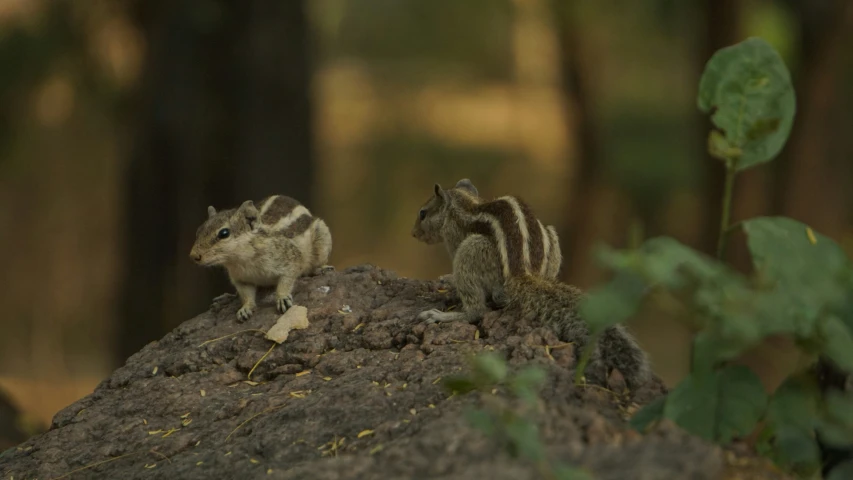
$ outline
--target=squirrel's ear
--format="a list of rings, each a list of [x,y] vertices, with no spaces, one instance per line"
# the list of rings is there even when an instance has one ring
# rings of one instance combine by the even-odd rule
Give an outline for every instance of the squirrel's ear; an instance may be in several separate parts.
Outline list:
[[[213,217],[216,213],[216,211],[214,207],[212,206],[208,206],[207,210],[208,214],[208,218],[209,218]]]
[[[245,217],[249,219],[256,219],[259,213],[252,200],[248,200],[243,202],[239,208],[239,210]]]
[[[467,178],[463,178],[457,182],[455,188],[467,191],[467,192],[476,197],[479,196],[478,191],[471,181]]]
[[[243,216],[249,224],[250,229],[254,230],[256,226],[256,222],[259,212],[255,206],[252,200],[247,200],[241,204],[238,210],[238,214]]]
[[[435,196],[444,201],[448,200],[447,199],[447,193],[446,191],[442,189],[440,185],[436,183],[434,187]]]

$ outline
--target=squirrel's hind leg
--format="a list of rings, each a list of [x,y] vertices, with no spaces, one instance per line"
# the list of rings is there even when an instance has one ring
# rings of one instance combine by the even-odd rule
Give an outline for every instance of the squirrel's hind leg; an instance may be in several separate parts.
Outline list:
[[[500,265],[498,261],[498,254],[492,242],[487,238],[481,235],[471,235],[462,242],[457,250],[453,260],[453,283],[462,302],[463,306],[462,311],[444,312],[434,309],[425,311],[418,315],[419,320],[431,323],[457,321],[478,322],[489,309],[486,302],[487,294],[491,294],[496,285],[503,282]]]
[[[324,221],[318,218],[315,222],[313,229],[312,250],[312,255],[311,262],[313,269],[309,274],[316,275],[320,275],[335,270],[335,267],[327,264],[329,259],[332,247],[332,236],[328,227]]]

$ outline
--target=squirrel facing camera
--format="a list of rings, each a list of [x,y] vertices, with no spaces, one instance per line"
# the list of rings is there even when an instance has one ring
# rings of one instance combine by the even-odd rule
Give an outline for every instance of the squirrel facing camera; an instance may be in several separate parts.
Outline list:
[[[208,208],[208,219],[197,229],[195,242],[189,255],[196,264],[207,267],[218,266],[224,267],[242,302],[242,306],[237,312],[238,321],[242,322],[252,316],[256,307],[256,291],[258,287],[275,287],[277,309],[281,314],[293,305],[292,292],[295,281],[300,275],[319,274],[334,268],[326,264],[332,249],[332,239],[329,229],[323,220],[312,215],[309,210],[294,199],[283,195],[273,195],[258,202],[259,209],[251,199],[244,202],[237,208],[217,212],[212,206]]]

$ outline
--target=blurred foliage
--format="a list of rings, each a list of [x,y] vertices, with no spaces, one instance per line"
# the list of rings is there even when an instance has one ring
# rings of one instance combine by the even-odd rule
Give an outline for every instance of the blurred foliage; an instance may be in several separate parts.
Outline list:
[[[380,68],[384,77],[390,75],[415,85],[434,80],[436,76],[447,76],[450,71],[469,81],[508,80],[513,74],[507,58],[511,56],[511,36],[514,8],[510,0],[467,0],[463,2],[429,1],[402,2],[395,0],[351,0],[333,2],[331,18],[323,23],[336,47],[331,57],[354,57],[379,65],[395,61],[394,69]]]
[[[0,163],[8,157],[5,153],[18,126],[22,99],[27,97],[22,95],[47,76],[57,58],[81,42],[72,26],[67,2],[58,2],[57,8],[50,9],[43,23],[37,28],[16,24],[9,25],[0,30],[0,63],[5,66],[0,71],[0,101],[3,105],[0,109]]]
[[[752,433],[762,419],[767,421],[762,431],[762,450],[779,464],[799,473],[812,474],[821,466],[816,434],[832,446],[853,447],[853,394],[830,390],[824,395],[806,369],[797,371],[769,400],[757,375],[748,368],[730,362],[768,337],[781,334],[792,337],[810,359],[826,358],[849,374],[853,372],[853,311],[849,299],[853,293],[853,265],[838,244],[799,222],[785,217],[758,217],[732,226],[728,223],[734,177],[738,171],[771,160],[784,146],[794,115],[794,97],[787,69],[778,54],[763,40],[752,38],[717,52],[709,62],[701,80],[698,105],[704,112],[712,114],[716,129],[710,133],[709,150],[726,165],[727,177],[718,256],[723,258],[727,236],[739,226],[745,233],[755,272],[748,278],[719,261],[705,256],[667,237],[650,239],[635,249],[623,251],[603,249],[599,258],[618,275],[611,283],[592,292],[581,308],[594,333],[626,319],[639,309],[650,291],[684,303],[690,326],[699,331],[694,339],[691,373],[665,397],[637,413],[632,424],[643,430],[660,418],[668,418],[698,436],[724,444]]]
[[[441,384],[453,395],[479,391],[483,409],[468,409],[467,415],[469,422],[484,433],[498,441],[511,456],[529,461],[536,466],[542,478],[549,480],[592,480],[592,476],[586,471],[549,460],[544,446],[539,438],[539,432],[535,414],[540,407],[538,392],[545,379],[545,372],[539,367],[527,367],[516,372],[510,372],[505,360],[490,351],[473,357],[468,374],[446,378]],[[496,395],[499,387],[509,394],[507,400]]]
[[[5,65],[0,71],[0,165],[14,156],[8,153],[18,136],[25,137],[26,131],[21,120],[29,114],[31,107],[25,103],[31,98],[30,94],[40,87],[47,78],[59,73],[70,77],[75,88],[87,95],[103,109],[108,110],[114,107],[118,99],[118,90],[106,80],[101,69],[96,66],[91,52],[89,35],[81,18],[80,4],[67,0],[55,0],[44,5],[38,22],[5,22],[0,30],[0,64]]]
[[[427,181],[424,185],[424,200],[431,190],[431,185],[440,178],[469,177],[486,184],[492,181],[502,164],[510,158],[509,153],[499,149],[493,149],[450,145],[438,139],[420,135],[407,135],[401,132],[378,137],[365,147],[365,157],[371,159],[371,169],[376,173],[365,187],[371,191],[368,201],[367,214],[372,226],[389,227],[392,216],[398,211],[398,204],[387,199],[399,197],[396,167],[401,161],[412,162],[423,165],[422,174]]]
[[[700,178],[697,171],[682,156],[691,149],[693,125],[685,122],[677,114],[664,112],[650,118],[646,111],[623,109],[616,118],[607,120],[603,134],[619,141],[609,142],[604,147],[608,173],[612,180],[631,194],[632,198],[643,199],[643,204],[648,204],[652,208],[657,207],[670,196],[672,189],[685,186],[698,186]]]
[[[570,192],[561,182],[578,169],[577,107],[561,88],[555,63],[566,56],[553,42],[555,13],[572,14],[580,57],[577,69],[592,87],[586,92],[601,154],[594,159],[605,173],[605,187],[619,196],[603,208],[597,230],[567,229],[574,235],[605,236],[616,244],[625,233],[620,218],[640,213],[649,231],[675,230],[679,239],[687,238],[703,216],[692,207],[672,208],[673,199],[699,205],[708,182],[705,165],[698,161],[694,84],[702,44],[710,29],[705,10],[710,2],[583,0],[520,1],[310,0],[316,90],[313,97],[318,116],[321,174],[323,212],[346,240],[335,244],[335,264],[369,261],[414,277],[437,274],[443,263],[428,261],[397,239],[411,223],[404,209],[421,200],[419,190],[442,178],[472,177],[484,192],[537,193],[536,208],[548,208],[556,226],[566,226],[565,201]],[[121,87],[107,80],[98,55],[133,56],[108,41],[102,30],[117,19],[138,44],[134,55],[161,55],[154,63],[182,53],[200,38],[218,37],[224,53],[203,56],[210,69],[187,68],[187,75],[201,75],[203,88],[234,83],[220,74],[242,56],[223,31],[228,4],[223,0],[84,2],[73,0],[29,0],[14,2],[30,14],[2,17],[0,36],[0,169],[6,180],[0,219],[8,232],[2,246],[22,260],[6,272],[8,278],[6,335],[0,339],[1,372],[40,381],[51,373],[72,380],[84,370],[97,380],[115,367],[107,340],[118,317],[110,312],[118,279],[104,272],[127,261],[109,243],[126,234],[163,236],[163,231],[123,232],[116,224],[126,152],[125,134],[133,134],[134,113],[126,106],[140,99],[166,110],[173,102],[165,95],[138,96],[148,77],[135,75]],[[762,36],[790,66],[803,64],[804,30],[819,24],[832,1],[750,0],[737,3],[740,33]],[[470,142],[457,136],[423,132],[422,109],[407,109],[407,101],[427,90],[436,101],[451,103],[488,91],[462,119],[442,118],[442,132],[469,128],[480,119],[486,124]],[[73,88],[75,103],[67,122],[47,126],[31,121],[41,89],[57,76]],[[833,144],[830,161],[844,165],[853,151],[848,137],[853,101],[847,85],[830,99],[836,107],[831,128],[816,142]],[[169,37],[183,49],[150,48],[140,14],[152,5],[179,7],[169,25],[188,42]],[[551,130],[530,127],[536,109],[505,114],[548,90],[549,98],[566,98],[565,123]],[[669,357],[674,348],[642,322],[633,323],[652,356]],[[52,395],[33,394],[44,401],[44,418],[74,399],[48,382]],[[643,279],[624,274],[612,297],[648,294]],[[566,268],[575,283],[587,285],[585,252]],[[669,382],[681,376],[681,361],[663,361],[658,373]],[[342,122],[368,126],[341,141],[333,133]],[[36,342],[55,352],[61,361],[37,360],[32,347]],[[185,165],[175,169],[188,183],[199,182],[198,170]],[[769,195],[757,190],[743,196],[752,209]],[[759,338],[762,332],[730,322],[723,326],[746,331],[742,338]],[[113,209],[93,215],[86,194]],[[174,202],[175,218],[196,218],[181,202]],[[542,159],[517,146],[522,144],[545,145]],[[198,101],[198,109],[213,115],[223,114],[210,101]],[[186,280],[174,265],[160,266],[177,282]],[[853,62],[846,61],[838,82],[853,78]],[[667,225],[651,225],[666,205]],[[100,151],[118,142],[116,159]],[[53,322],[55,329],[34,328],[38,320]],[[108,251],[103,262],[92,258],[95,250]],[[175,148],[196,148],[190,139],[182,146],[176,137]],[[849,219],[839,215],[837,222],[849,230]],[[534,70],[531,89],[524,70]],[[67,373],[57,366],[64,361],[72,366]],[[80,141],[73,149],[62,136]],[[49,178],[65,186],[59,194]],[[383,120],[402,128],[383,129]],[[56,302],[63,295],[80,302]],[[324,81],[342,71],[337,83]],[[752,286],[732,292],[734,298]],[[820,50],[810,58],[825,58]]]

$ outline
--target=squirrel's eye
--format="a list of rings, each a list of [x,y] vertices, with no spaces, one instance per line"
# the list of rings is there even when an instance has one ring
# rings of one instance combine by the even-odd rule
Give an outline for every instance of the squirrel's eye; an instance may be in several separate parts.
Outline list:
[[[426,211],[425,209],[421,209],[419,212],[419,216],[420,220],[424,220],[426,216]]]
[[[222,239],[229,237],[231,231],[227,228],[222,228],[217,234],[217,238]]]

